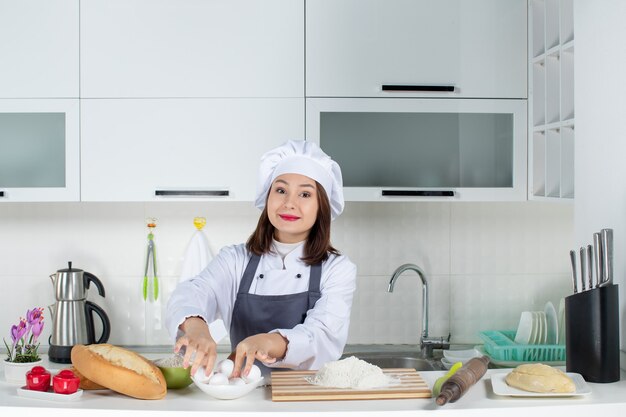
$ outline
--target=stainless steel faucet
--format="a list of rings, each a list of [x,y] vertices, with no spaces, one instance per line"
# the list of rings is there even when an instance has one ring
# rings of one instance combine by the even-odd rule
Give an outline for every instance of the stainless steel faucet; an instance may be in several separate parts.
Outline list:
[[[428,333],[428,326],[429,322],[428,317],[429,306],[428,289],[428,284],[426,276],[421,268],[414,264],[403,264],[395,270],[390,280],[388,288],[389,293],[393,292],[395,282],[402,273],[408,270],[413,270],[418,274],[422,283],[422,330],[420,340],[420,347],[422,356],[426,358],[432,357],[433,351],[434,348],[443,349],[448,349],[450,345],[449,343],[450,335],[448,335],[447,339],[443,337],[429,338]]]

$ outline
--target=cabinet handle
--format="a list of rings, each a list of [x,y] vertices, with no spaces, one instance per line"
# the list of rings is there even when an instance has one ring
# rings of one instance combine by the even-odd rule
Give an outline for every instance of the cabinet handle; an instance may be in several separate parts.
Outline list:
[[[454,197],[454,191],[445,191],[437,190],[433,191],[415,190],[382,190],[382,196],[407,196],[430,197]]]
[[[4,191],[0,191],[0,197],[4,197],[5,196]]]
[[[155,196],[170,196],[174,197],[179,196],[229,196],[229,190],[155,190]]]
[[[455,86],[451,85],[382,85],[382,91],[406,91],[429,92],[455,92]]]

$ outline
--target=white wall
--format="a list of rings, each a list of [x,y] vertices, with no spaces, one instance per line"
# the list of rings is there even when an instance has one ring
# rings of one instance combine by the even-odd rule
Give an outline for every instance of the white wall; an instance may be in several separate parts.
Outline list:
[[[392,295],[386,292],[389,277],[398,265],[409,262],[421,265],[431,281],[431,336],[452,334],[452,341],[479,343],[478,330],[516,328],[521,310],[542,309],[547,300],[556,303],[571,292],[567,252],[573,239],[573,205],[525,202],[521,203],[348,203],[345,212],[333,225],[333,243],[356,263],[358,268],[358,287],[354,302],[349,343],[417,343],[421,329],[421,294],[417,276],[410,271],[400,278]],[[259,212],[248,203],[163,203],[18,203],[0,204],[0,279],[3,289],[0,293],[0,333],[9,339],[9,328],[29,307],[49,305],[54,301],[49,275],[72,261],[74,266],[93,273],[102,280],[107,291],[105,300],[92,293],[89,298],[106,309],[114,325],[110,342],[125,345],[162,345],[172,343],[162,325],[161,315],[164,304],[144,303],[141,294],[147,231],[144,220],[147,216],[159,218],[155,236],[164,301],[176,284],[185,248],[194,231],[192,218],[199,215],[207,217],[206,231],[214,251],[225,245],[244,241],[255,226]],[[51,321],[48,314],[43,340],[47,342]]]
[[[623,353],[626,346],[624,338],[626,313],[624,307],[626,260],[624,254],[626,242],[626,52],[624,46],[626,31],[623,20],[626,15],[626,3],[622,0],[605,0],[601,2],[590,0],[574,0],[575,39],[575,77],[576,139],[575,152],[576,158],[575,237],[577,246],[591,242],[593,232],[606,227],[614,228],[614,259],[615,281],[620,287],[621,344]],[[626,363],[626,357],[622,353],[622,369]]]

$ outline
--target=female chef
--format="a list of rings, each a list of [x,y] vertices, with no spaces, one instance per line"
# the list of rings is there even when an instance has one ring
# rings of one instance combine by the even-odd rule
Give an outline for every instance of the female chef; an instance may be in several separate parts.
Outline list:
[[[178,339],[175,346],[176,353],[185,347],[184,366],[192,365],[192,375],[201,365],[209,375],[216,361],[216,344],[211,335],[208,324],[222,318],[230,333],[235,365],[232,377],[247,376],[255,360],[260,361],[263,374],[270,372],[267,368],[318,369],[325,363],[340,358],[347,339],[350,313],[356,277],[356,266],[330,245],[330,224],[344,209],[341,168],[314,143],[307,141],[290,141],[266,153],[261,160],[255,205],[262,210],[256,229],[245,244],[225,247],[197,277],[179,284],[168,302],[166,323],[171,334]]]

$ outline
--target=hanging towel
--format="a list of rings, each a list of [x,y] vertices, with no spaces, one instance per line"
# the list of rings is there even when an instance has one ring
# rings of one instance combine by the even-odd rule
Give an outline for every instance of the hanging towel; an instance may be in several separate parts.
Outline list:
[[[210,251],[208,239],[202,230],[197,230],[193,235],[188,245],[183,262],[179,282],[185,281],[198,275],[208,264],[211,260],[212,256]]]
[[[212,259],[212,255],[209,246],[209,242],[207,237],[202,230],[206,222],[205,218],[197,217],[194,220],[194,224],[197,230],[193,235],[188,245],[183,262],[181,273],[179,280],[181,282],[188,280],[198,275],[201,271],[205,269],[208,264]],[[217,319],[209,324],[209,330],[212,337],[217,344],[229,335],[222,319]],[[177,338],[181,335],[179,331]],[[230,343],[227,339],[228,345]]]

